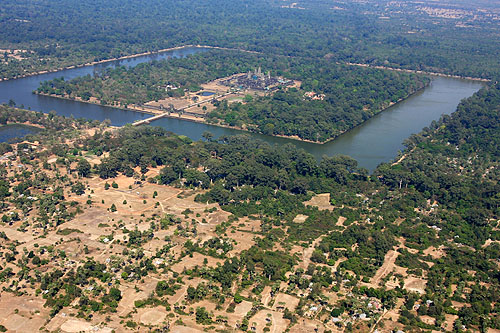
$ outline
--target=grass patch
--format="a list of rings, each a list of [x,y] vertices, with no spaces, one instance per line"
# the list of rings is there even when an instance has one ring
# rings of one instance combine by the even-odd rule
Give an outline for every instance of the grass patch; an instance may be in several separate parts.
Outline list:
[[[58,235],[64,235],[64,236],[68,235],[72,233],[83,233],[83,232],[77,229],[67,228],[65,229],[59,229],[57,232]]]

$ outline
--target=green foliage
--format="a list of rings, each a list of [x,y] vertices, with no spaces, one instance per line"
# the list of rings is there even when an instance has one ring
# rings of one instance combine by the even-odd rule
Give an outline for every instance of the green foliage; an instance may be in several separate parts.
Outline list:
[[[441,221],[428,221],[443,231],[439,233],[474,247],[480,247],[489,236],[491,228],[488,224],[488,220],[499,213],[498,181],[499,177],[497,166],[500,154],[497,148],[500,144],[499,115],[497,111],[500,103],[500,86],[493,84],[482,89],[472,97],[463,101],[452,116],[445,116],[422,133],[407,140],[408,149],[412,149],[411,155],[400,164],[395,166],[384,164],[379,167],[375,174],[381,181],[392,189],[396,189],[400,187],[414,189],[412,201],[426,199],[436,203],[444,209],[440,215]],[[411,237],[409,232],[406,236]]]
[[[59,229],[57,232],[57,234],[66,236],[72,233],[83,233],[83,232],[77,229],[70,228],[67,228],[63,229]]]
[[[88,177],[90,174],[91,170],[91,166],[89,162],[85,159],[82,158],[78,160],[77,169],[78,174],[82,177]]]
[[[160,297],[164,296],[165,295],[174,295],[176,291],[177,290],[182,287],[178,284],[176,284],[176,280],[172,279],[167,282],[168,281],[159,281],[155,289],[156,294]]]
[[[71,188],[71,191],[76,194],[79,195],[81,195],[85,193],[85,185],[80,182],[76,182]]]
[[[208,325],[212,323],[212,317],[213,315],[209,312],[207,311],[205,307],[198,307],[197,306],[195,315],[196,321],[196,323],[206,325]]]
[[[268,279],[273,281],[278,280],[286,281],[285,273],[291,270],[295,262],[293,258],[288,254],[278,251],[264,251],[254,246],[242,254],[242,260],[245,264],[248,271],[254,272],[256,266],[260,267],[263,271],[264,276]]]
[[[240,304],[243,300],[242,296],[238,293],[236,293],[234,297],[234,301],[236,304]]]
[[[126,328],[127,327],[132,328],[132,329],[137,327],[137,323],[133,322],[135,321],[129,320],[125,323]]]
[[[275,147],[240,136],[193,143],[156,128],[123,128],[109,134],[99,134],[78,142],[83,150],[99,149],[110,154],[105,160],[104,177],[111,173],[126,173],[137,166],[160,162],[175,175],[175,186],[194,187],[202,172],[208,178],[207,187],[196,199],[201,202],[216,202],[233,216],[216,228],[217,237],[196,241],[197,237],[185,242],[182,255],[191,255],[194,251],[224,259],[222,264],[209,266],[207,261],[167,281],[159,281],[151,298],[137,301],[136,306],[165,305],[166,296],[175,294],[186,275],[203,281],[187,288],[185,303],[193,303],[206,299],[219,305],[232,298],[230,311],[242,300],[242,289],[250,293],[249,299],[263,293],[265,286],[271,286],[272,293],[304,294],[296,314],[307,308],[308,302],[324,302],[333,315],[341,315],[365,307],[364,298],[375,299],[387,309],[394,307],[398,298],[405,298],[405,307],[401,307],[399,321],[410,330],[434,330],[438,327],[423,323],[419,316],[431,316],[439,324],[446,314],[458,315],[455,327],[498,328],[498,287],[500,246],[493,241],[500,239],[498,231],[499,206],[498,187],[500,86],[492,83],[460,105],[456,113],[441,120],[408,140],[407,157],[398,163],[381,165],[373,177],[367,177],[352,159],[344,156],[326,157],[318,162],[309,154],[292,146]],[[52,316],[73,303],[83,313],[115,310],[122,296],[120,290],[112,286],[116,275],[130,281],[139,281],[153,271],[160,272],[165,267],[152,265],[154,258],[169,257],[170,244],[157,251],[156,256],[145,255],[142,246],[153,238],[159,229],[166,230],[174,226],[178,233],[195,234],[197,229],[170,214],[150,220],[151,228],[145,231],[121,229],[127,236],[127,245],[135,248],[121,253],[129,259],[118,271],[111,270],[109,265],[88,259],[75,267],[64,271],[47,266],[50,257],[63,261],[67,254],[56,246],[40,247],[20,255],[19,246],[1,233],[4,261],[21,266],[15,276],[11,267],[0,267],[0,281],[10,283],[29,278],[43,294]],[[72,204],[64,201],[64,188],[55,185],[52,192],[39,195],[34,203],[25,199],[49,176],[38,173],[20,173],[10,176],[0,167],[0,185],[5,187],[4,199],[16,206],[14,215],[4,210],[5,223],[22,224],[27,207],[35,207],[39,215],[36,223],[48,228],[59,224],[72,217],[67,211]],[[398,244],[399,239],[404,239],[395,264],[407,268],[407,274],[425,276],[425,295],[411,294],[401,286],[387,291],[383,282],[402,277],[390,272],[377,289],[363,286],[382,264],[387,253]],[[255,242],[248,250],[227,258],[234,245],[224,232],[246,232]],[[332,211],[303,206],[316,193],[329,193],[336,205]],[[48,151],[57,154],[66,165],[72,156],[72,148],[58,144]],[[311,261],[306,270],[296,267],[301,251],[294,250],[297,244],[309,253]],[[213,324],[213,314],[202,308],[196,309],[196,321],[201,324]],[[341,299],[334,305],[321,296],[324,291],[336,291]],[[59,228],[58,234],[66,236],[78,230]],[[293,222],[299,213],[307,217],[302,223]],[[293,322],[294,314],[285,311],[284,316]],[[278,289],[282,281],[286,281],[286,291]],[[452,300],[468,305],[456,308]],[[325,264],[337,265],[335,272]],[[341,216],[347,219],[343,224],[338,223]],[[206,209],[204,213],[214,213],[215,209]],[[186,218],[194,212],[185,210]],[[97,287],[90,294],[88,286]],[[259,309],[256,305],[249,314]]]

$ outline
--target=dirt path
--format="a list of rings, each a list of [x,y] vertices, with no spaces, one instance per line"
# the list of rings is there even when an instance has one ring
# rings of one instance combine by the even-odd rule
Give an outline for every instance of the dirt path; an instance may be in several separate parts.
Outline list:
[[[397,165],[402,162],[405,158],[415,150],[415,148],[414,148],[408,153],[406,153],[402,156],[395,162],[390,165],[393,166]]]
[[[276,319],[275,321],[274,313],[275,312],[271,311],[271,315],[273,326],[273,333],[276,333],[277,323]]]
[[[267,306],[269,302],[269,298],[270,300],[271,296],[272,295],[268,294],[265,299],[266,300],[263,300],[262,304],[267,307]]]
[[[105,244],[105,248],[104,249],[98,256],[99,257],[104,258],[104,256],[110,249],[110,245],[112,245],[112,243],[113,243],[115,239],[114,239],[109,242],[110,243]]]
[[[319,237],[315,240],[313,242],[308,248],[304,249],[303,254],[303,260],[299,265],[299,267],[304,269],[305,271],[309,265],[311,261],[311,257],[316,247],[321,241],[322,239],[328,235],[329,234],[326,234]]]
[[[383,319],[388,312],[385,308],[383,313],[375,323],[370,330],[370,333],[374,332],[374,331],[377,327],[378,323]]]
[[[187,292],[187,287],[175,302],[173,302],[173,304],[178,303],[179,305],[179,302],[183,299]]]
[[[231,287],[231,294],[234,295],[237,289],[237,283],[234,283]],[[227,312],[227,310],[232,302],[231,300],[225,308],[224,311]]]
[[[345,258],[342,258],[338,259],[332,267],[333,271],[336,271],[339,265],[343,262],[347,260],[347,258],[343,257]]]
[[[396,250],[389,250],[385,256],[383,265],[378,269],[375,275],[371,280],[371,284],[376,288],[379,284],[382,279],[392,270],[395,264],[395,262],[399,254],[399,252],[397,252],[397,247]]]
[[[482,248],[485,248],[494,243],[500,243],[500,241],[495,240],[487,239],[483,245],[482,244]]]

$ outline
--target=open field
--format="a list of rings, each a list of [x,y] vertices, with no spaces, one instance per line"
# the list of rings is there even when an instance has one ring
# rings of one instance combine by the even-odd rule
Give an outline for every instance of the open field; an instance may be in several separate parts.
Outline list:
[[[319,194],[314,196],[311,200],[304,202],[304,205],[309,206],[318,207],[318,209],[323,210],[333,210],[334,208],[330,201],[330,193],[322,193],[324,194]]]

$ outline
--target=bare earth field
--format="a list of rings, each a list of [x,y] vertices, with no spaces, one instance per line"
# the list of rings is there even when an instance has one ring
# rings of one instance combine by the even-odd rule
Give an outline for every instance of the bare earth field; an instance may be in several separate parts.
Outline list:
[[[330,193],[322,193],[324,194],[319,194],[314,196],[311,200],[304,202],[305,205],[308,206],[318,207],[321,210],[333,210],[334,208],[330,201]]]

